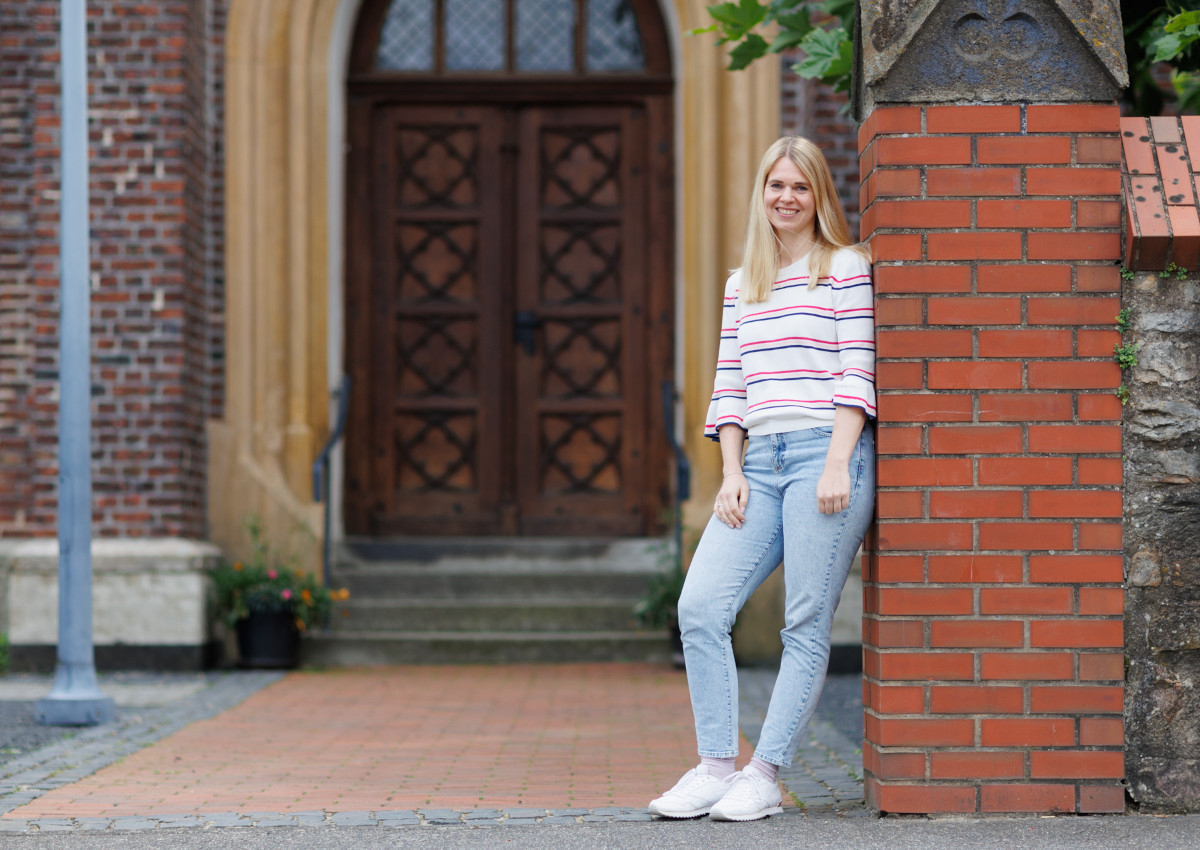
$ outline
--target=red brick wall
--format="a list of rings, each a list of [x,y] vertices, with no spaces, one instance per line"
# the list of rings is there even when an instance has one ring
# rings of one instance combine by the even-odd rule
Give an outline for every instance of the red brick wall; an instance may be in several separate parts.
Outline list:
[[[1122,811],[1123,807],[1121,478],[1120,371],[1113,359],[1120,286],[1120,147],[1116,106],[1077,105],[909,106],[877,109],[860,129],[862,228],[876,255],[879,420],[878,520],[865,566],[864,670],[866,794],[876,808],[898,812]]]
[[[42,23],[46,13],[38,14],[34,9],[51,5],[14,0],[0,4],[0,401],[0,533],[28,533],[34,501],[34,487],[30,472],[34,463],[33,412],[36,402],[34,339],[43,318],[35,277],[34,259],[53,249],[36,220],[35,168],[38,164],[34,151],[35,122],[46,118],[34,114],[36,88],[55,78],[47,63],[56,56],[57,36]]]
[[[200,301],[193,291],[206,278],[195,269],[209,262],[187,264],[186,187],[214,169],[190,166],[189,140],[206,114],[189,95],[184,72],[192,19],[205,0],[153,3],[111,0],[88,5],[92,244],[93,476],[96,534],[103,536],[203,535],[203,426],[209,396],[188,377],[196,364],[217,359],[205,310],[188,306]],[[59,119],[58,62],[59,3],[42,0],[6,0],[0,7],[0,127],[5,136],[0,165],[4,180],[0,266],[3,306],[0,310],[0,469],[0,535],[53,535],[57,465],[58,133]],[[215,220],[211,203],[196,219]]]

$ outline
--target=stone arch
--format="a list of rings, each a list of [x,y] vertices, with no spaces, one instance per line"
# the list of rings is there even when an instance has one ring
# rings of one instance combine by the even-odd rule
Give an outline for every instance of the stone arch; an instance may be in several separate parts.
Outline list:
[[[227,548],[238,548],[244,515],[261,514],[272,537],[283,540],[298,526],[320,536],[322,507],[311,499],[311,464],[331,425],[329,389],[336,382],[340,348],[341,176],[336,156],[344,119],[345,54],[360,0],[232,0],[228,20],[226,68],[226,274],[227,326],[225,419],[209,422],[209,523],[211,539]],[[699,422],[710,392],[721,288],[728,269],[737,263],[745,212],[745,190],[752,180],[759,152],[779,133],[779,61],[764,61],[736,75],[725,72],[723,55],[705,38],[685,39],[681,32],[708,24],[704,0],[661,0],[665,17],[674,29],[677,133],[677,356],[683,437],[695,467],[698,490],[712,489],[719,475],[719,457],[701,450]],[[705,498],[685,506],[685,520],[707,514]]]

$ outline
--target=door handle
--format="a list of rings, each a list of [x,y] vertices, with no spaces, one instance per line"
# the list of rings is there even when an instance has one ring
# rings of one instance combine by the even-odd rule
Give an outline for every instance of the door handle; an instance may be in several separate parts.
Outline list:
[[[514,318],[514,341],[529,355],[534,355],[536,351],[536,331],[540,324],[540,320],[534,311],[518,311]]]

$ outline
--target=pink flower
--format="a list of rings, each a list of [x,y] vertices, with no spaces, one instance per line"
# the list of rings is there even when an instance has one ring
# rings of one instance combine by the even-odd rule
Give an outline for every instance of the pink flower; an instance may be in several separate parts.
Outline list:
[[[269,569],[267,573],[268,579],[273,580],[278,576],[277,572],[273,569]]]
[[[284,600],[289,600],[292,596],[292,591],[289,589],[285,589],[281,591],[281,595]]]

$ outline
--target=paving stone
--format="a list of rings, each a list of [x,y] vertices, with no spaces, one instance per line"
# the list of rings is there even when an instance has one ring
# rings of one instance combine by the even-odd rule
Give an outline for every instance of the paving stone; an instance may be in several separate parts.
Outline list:
[[[538,820],[534,818],[510,818],[503,819],[500,823],[505,826],[535,826],[539,824]]]
[[[576,818],[572,816],[558,815],[551,815],[553,816],[548,816],[541,821],[541,825],[572,824],[576,824],[577,822]]]
[[[159,828],[164,829],[194,828],[203,826],[203,821],[197,816],[189,816],[182,818],[166,819],[156,818],[159,824]]]
[[[123,831],[138,831],[158,828],[158,824],[154,821],[144,817],[136,816],[129,816],[125,817],[117,817],[113,819],[111,826],[112,830]]]
[[[568,808],[566,809],[560,809],[550,810],[550,814],[557,816],[583,816],[591,813],[591,810],[584,808]]]
[[[528,818],[533,817],[540,818],[546,816],[548,810],[544,809],[526,808],[515,808],[506,810],[509,818]]]
[[[393,821],[407,821],[416,823],[420,821],[419,816],[414,812],[410,810],[384,810],[375,812],[376,817],[381,823],[385,823]]]
[[[636,822],[651,821],[655,818],[648,812],[626,812],[615,816],[614,820],[621,822]]]
[[[421,820],[415,814],[408,818],[389,818],[380,822],[381,826],[388,827],[417,826],[421,825]]]
[[[497,810],[471,810],[464,813],[465,820],[469,822],[483,820],[497,820],[501,818],[503,813]]]
[[[456,819],[460,818],[461,813],[452,809],[421,809],[417,813],[426,820],[430,820],[436,818],[452,818]]]
[[[251,822],[243,819],[239,813],[233,812],[217,813],[205,816],[206,825],[210,827],[246,827],[251,826]]]
[[[368,812],[339,812],[333,814],[331,820],[334,825],[341,826],[371,826],[379,824]]]
[[[75,818],[76,829],[80,831],[106,831],[110,829],[112,822],[112,818]]]
[[[256,828],[290,827],[299,825],[295,819],[290,816],[280,815],[275,817],[256,818],[254,824]]]
[[[24,820],[12,820],[0,819],[0,832],[25,832],[29,827],[28,821]]]

